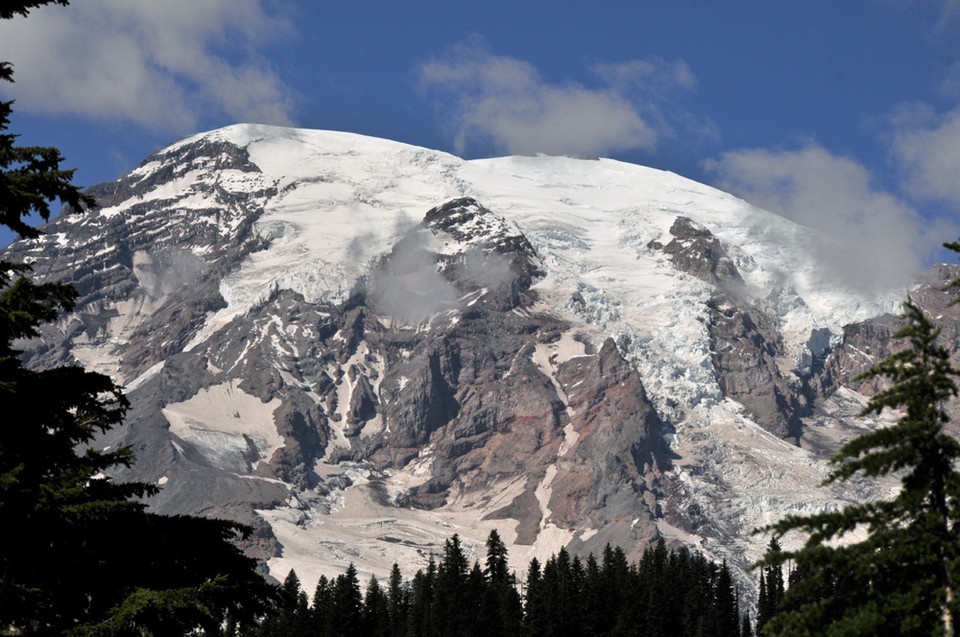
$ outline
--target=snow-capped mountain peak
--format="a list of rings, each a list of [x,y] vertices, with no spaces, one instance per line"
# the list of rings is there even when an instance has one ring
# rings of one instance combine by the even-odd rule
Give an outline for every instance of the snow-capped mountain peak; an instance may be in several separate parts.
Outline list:
[[[157,152],[128,174],[91,189],[101,207],[88,215],[62,215],[37,239],[9,247],[8,257],[32,261],[39,276],[73,281],[82,295],[76,313],[52,327],[26,353],[35,366],[76,360],[130,384],[130,425],[105,444],[135,441],[140,452],[133,476],[165,484],[154,505],[167,512],[208,510],[256,524],[259,538],[251,548],[280,576],[295,565],[305,582],[354,562],[363,571],[385,573],[395,558],[417,566],[446,536],[459,532],[469,550],[480,550],[489,528],[499,528],[518,567],[563,545],[585,553],[613,541],[636,553],[658,535],[704,550],[744,570],[765,543],[746,532],[782,514],[880,494],[861,485],[821,491],[825,456],[852,432],[877,424],[852,420],[869,389],[851,379],[886,352],[901,291],[856,291],[816,256],[816,233],[703,184],[661,171],[616,161],[544,156],[463,160],[442,152],[346,133],[242,124],[185,138]],[[951,321],[935,282],[953,272],[943,270],[914,292]]]

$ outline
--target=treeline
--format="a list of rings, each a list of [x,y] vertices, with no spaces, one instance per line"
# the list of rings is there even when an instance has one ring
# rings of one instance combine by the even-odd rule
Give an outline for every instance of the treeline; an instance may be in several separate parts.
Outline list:
[[[469,562],[456,535],[447,541],[440,562],[433,559],[407,582],[396,563],[386,583],[372,578],[363,590],[353,565],[332,581],[322,576],[310,599],[292,570],[283,585],[285,604],[257,626],[246,629],[227,628],[227,637],[443,637],[448,636],[565,637],[615,635],[634,636],[746,637],[754,634],[747,616],[740,617],[737,592],[726,564],[717,565],[698,553],[668,550],[662,540],[645,551],[638,563],[630,564],[621,548],[607,546],[599,560],[592,555],[583,560],[562,550],[543,564],[532,559],[525,581],[519,583],[507,567],[507,549],[495,530],[488,536],[485,564]]]

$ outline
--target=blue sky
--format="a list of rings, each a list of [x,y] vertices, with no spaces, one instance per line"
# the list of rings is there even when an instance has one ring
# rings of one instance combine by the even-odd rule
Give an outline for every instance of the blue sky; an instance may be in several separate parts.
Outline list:
[[[23,144],[58,145],[82,186],[110,180],[133,167],[149,153],[184,135],[243,121],[351,131],[448,151],[467,158],[533,152],[601,155],[665,169],[723,188],[794,220],[855,242],[875,245],[911,269],[953,257],[936,246],[960,235],[960,4],[955,0],[775,0],[600,2],[303,2],[264,0],[76,0],[70,7],[46,7],[0,25],[0,59],[14,62],[16,84],[0,86],[0,97],[17,99],[12,126]]]

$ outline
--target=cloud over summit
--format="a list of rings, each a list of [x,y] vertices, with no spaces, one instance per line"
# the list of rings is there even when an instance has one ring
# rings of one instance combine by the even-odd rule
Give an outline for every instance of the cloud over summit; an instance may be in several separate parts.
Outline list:
[[[720,187],[741,196],[758,206],[777,213],[795,222],[819,231],[821,240],[814,248],[820,258],[851,284],[859,287],[906,285],[949,233],[941,224],[926,223],[916,210],[890,193],[876,187],[868,170],[855,160],[835,155],[811,141],[798,150],[780,151],[753,149],[724,153],[720,159],[707,162],[706,167],[718,177]]]
[[[670,132],[659,101],[668,93],[694,89],[697,80],[683,61],[667,62],[659,59],[637,60],[621,64],[595,65],[592,70],[601,85],[592,88],[576,82],[554,83],[546,81],[531,63],[511,57],[494,55],[479,41],[473,40],[421,64],[417,70],[421,91],[437,104],[453,132],[457,153],[464,154],[470,146],[489,145],[494,152],[598,155],[635,149],[653,150],[662,136]]]
[[[284,21],[265,12],[259,0],[85,0],[66,7],[40,7],[27,18],[0,22],[0,59],[13,61],[16,84],[2,89],[21,106],[38,113],[65,114],[134,123],[151,129],[179,133],[194,132],[204,119],[212,116],[232,121],[288,124],[292,121],[290,91],[258,53],[258,47],[287,30]]]

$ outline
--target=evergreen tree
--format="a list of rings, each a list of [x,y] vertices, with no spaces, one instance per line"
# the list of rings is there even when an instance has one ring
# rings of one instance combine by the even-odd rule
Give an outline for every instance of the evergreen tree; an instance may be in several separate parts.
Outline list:
[[[778,557],[781,550],[780,544],[775,537],[770,540],[766,554],[769,564],[760,569],[760,577],[756,627],[758,635],[771,617],[775,615],[783,599],[785,592],[782,567]]]
[[[669,559],[669,555],[664,539],[660,537],[652,550],[645,551],[641,559],[639,567],[639,579],[646,584],[646,600],[645,634],[654,637],[665,637],[676,633],[670,629],[671,616],[670,601],[667,586],[670,576],[667,569]]]
[[[295,607],[302,590],[300,580],[292,568],[288,573],[282,585],[283,607],[289,609]]]
[[[25,238],[35,238],[41,233],[24,220],[36,214],[45,221],[51,216],[50,203],[59,200],[77,211],[93,207],[94,200],[71,183],[75,170],[61,169],[63,158],[56,147],[21,147],[15,145],[16,136],[8,132],[13,101],[0,101],[0,225],[4,225]],[[30,1],[6,0],[0,8],[0,19],[9,19],[17,15],[27,16],[30,9],[52,3],[67,5],[67,0],[36,0]],[[0,61],[0,81],[13,82],[13,70],[11,64]]]
[[[496,622],[496,611],[491,615],[484,615],[487,609],[486,602],[490,588],[483,571],[478,561],[475,561],[468,575],[466,582],[464,598],[467,604],[461,619],[462,623],[453,634],[469,637],[487,637],[493,634],[494,626]]]
[[[683,598],[683,621],[682,628],[683,634],[693,636],[711,634],[714,614],[714,581],[717,575],[716,565],[706,559],[703,555],[698,553],[690,557],[687,568],[688,576],[687,581],[684,586],[686,593]]]
[[[547,634],[546,630],[549,620],[549,613],[540,564],[534,557],[529,564],[525,589],[524,612],[524,626],[526,635],[530,637],[540,637]]]
[[[487,552],[485,573],[491,583],[507,583],[510,579],[510,575],[508,567],[507,558],[508,552],[506,546],[495,529],[489,534],[486,544]]]
[[[564,547],[545,564],[543,575],[544,591],[549,609],[550,621],[550,635],[575,636],[581,634],[580,625],[581,614],[578,605],[580,592],[574,575],[573,564],[568,553]]]
[[[433,611],[433,624],[440,636],[454,635],[470,624],[471,618],[477,614],[474,606],[480,603],[481,599],[471,599],[468,584],[469,566],[458,535],[456,534],[445,542],[444,556],[438,568]]]
[[[582,622],[584,633],[590,635],[600,635],[608,633],[612,622],[609,603],[611,598],[605,592],[605,580],[601,574],[600,567],[594,556],[590,554],[586,559],[585,574],[581,606],[582,610]]]
[[[506,547],[496,530],[491,530],[486,544],[487,552],[485,574],[488,585],[485,592],[483,615],[486,628],[485,634],[493,636],[509,636],[519,634],[522,618],[522,605],[516,586],[515,578],[508,568]]]
[[[333,587],[325,575],[321,575],[316,586],[311,605],[311,632],[314,637],[327,637],[332,635],[331,620],[333,613]]]
[[[426,569],[416,573],[409,587],[404,584],[397,564],[391,570],[390,583],[385,591],[374,576],[369,580],[363,600],[359,598],[359,586],[352,566],[331,585],[321,576],[310,613],[306,612],[306,599],[293,572],[284,583],[286,605],[263,621],[256,631],[221,632],[225,636],[260,637],[335,636],[357,634],[350,622],[336,612],[334,598],[346,593],[361,617],[360,634],[372,636],[483,637],[500,635],[645,637],[656,634],[683,637],[751,637],[755,634],[748,615],[739,616],[737,598],[727,566],[714,564],[698,553],[667,551],[663,542],[646,550],[639,564],[629,565],[621,549],[606,547],[602,567],[592,555],[584,562],[561,549],[541,568],[536,558],[530,562],[524,607],[518,603],[513,622],[504,621],[497,606],[497,582],[509,584],[518,601],[519,597],[512,585],[516,576],[501,568],[507,557],[496,534],[490,534],[486,569],[477,560],[469,570],[457,535],[446,542],[444,556],[439,565],[431,558]],[[659,584],[668,586],[670,600],[632,592],[645,590],[640,577],[659,573]],[[650,602],[657,599],[667,603],[663,614],[675,614],[653,625],[644,620],[650,614]],[[332,622],[322,625],[316,619],[332,613]],[[604,598],[600,594],[608,584],[615,593]],[[305,627],[302,616],[311,619]],[[459,599],[461,606],[450,606]]]
[[[738,637],[740,630],[740,619],[738,615],[738,606],[736,593],[733,584],[731,574],[724,559],[717,577],[714,590],[715,616],[715,625],[714,634],[718,637]]]
[[[438,634],[438,629],[433,626],[435,601],[435,590],[437,583],[437,568],[435,560],[431,554],[426,571],[417,571],[411,583],[409,611],[407,621],[407,635],[428,637]]]
[[[666,633],[672,635],[678,635],[683,633],[684,625],[684,599],[687,591],[691,585],[691,581],[693,574],[689,552],[685,549],[671,551],[668,561],[667,570],[662,585],[666,592],[665,603],[667,610]]]
[[[312,619],[306,594],[302,589],[300,581],[293,569],[291,569],[283,582],[281,589],[281,600],[280,607],[277,613],[265,619],[259,632],[262,637],[304,637],[312,634]]]
[[[256,561],[245,557],[229,540],[249,529],[231,522],[185,517],[166,517],[149,513],[141,499],[156,492],[156,487],[142,483],[116,483],[105,475],[118,466],[130,466],[134,457],[128,448],[106,451],[90,447],[96,436],[120,424],[128,406],[120,387],[105,376],[69,366],[39,371],[25,368],[14,342],[38,336],[39,325],[72,310],[78,293],[66,283],[37,283],[29,278],[30,266],[4,261],[0,263],[0,403],[8,415],[0,429],[0,514],[4,522],[4,540],[0,545],[0,625],[30,634],[114,634],[130,631],[158,634],[183,634],[200,627],[213,635],[228,616],[235,622],[250,622],[270,606],[276,593],[255,572]],[[28,239],[41,233],[25,221],[34,214],[48,221],[51,202],[59,200],[76,213],[95,205],[92,199],[71,183],[73,171],[62,169],[60,151],[51,147],[20,147],[8,129],[13,104],[0,101],[0,223]],[[24,14],[51,1],[16,2],[3,2],[0,20]],[[12,66],[0,61],[0,81],[12,81]]]
[[[405,633],[409,599],[408,591],[404,583],[398,564],[394,562],[389,579],[387,593],[388,609],[390,625],[390,634],[396,637],[402,637]]]
[[[760,570],[760,575],[758,589],[757,614],[756,626],[758,635],[772,614],[770,610],[767,591],[765,567]]]
[[[69,0],[46,0],[12,1],[3,2],[0,6],[0,19],[11,19],[16,15],[29,16],[29,10],[38,7],[49,4],[59,4],[65,6],[69,4]]]
[[[362,634],[366,637],[387,637],[391,636],[389,605],[387,597],[380,586],[375,576],[370,578],[364,597],[362,612]]]
[[[362,628],[362,617],[363,601],[356,569],[353,563],[350,563],[346,572],[339,575],[334,581],[331,623],[333,634],[344,637],[360,637],[364,634]]]
[[[792,558],[801,574],[786,593],[782,609],[764,628],[766,634],[872,635],[877,634],[924,635],[952,634],[957,608],[954,593],[960,562],[957,522],[960,516],[960,476],[954,467],[960,455],[960,444],[942,429],[947,417],[942,405],[958,392],[952,378],[959,374],[950,364],[948,352],[936,342],[940,331],[910,298],[903,304],[905,324],[895,335],[908,341],[910,346],[877,364],[864,378],[887,377],[892,385],[871,398],[863,414],[878,414],[886,408],[903,414],[895,425],[878,429],[846,443],[831,462],[836,466],[826,482],[844,481],[858,473],[870,479],[894,473],[901,476],[901,491],[890,500],[849,506],[842,510],[807,516],[791,516],[769,528],[776,538],[796,529],[808,535],[805,546],[797,551],[766,554],[764,565],[778,565]],[[838,546],[833,543],[858,527],[868,532],[864,541]]]
[[[629,625],[638,625],[644,618],[646,606],[643,606],[643,615],[638,615],[639,619],[630,617],[623,619],[625,603],[626,599],[632,598],[646,602],[646,597],[642,591],[638,591],[635,586],[640,578],[634,576],[631,570],[625,554],[620,547],[612,547],[608,542],[605,546],[602,556],[600,594],[605,598],[600,612],[603,619],[601,632],[612,631],[619,622],[624,621]],[[638,606],[636,614],[642,612]]]

